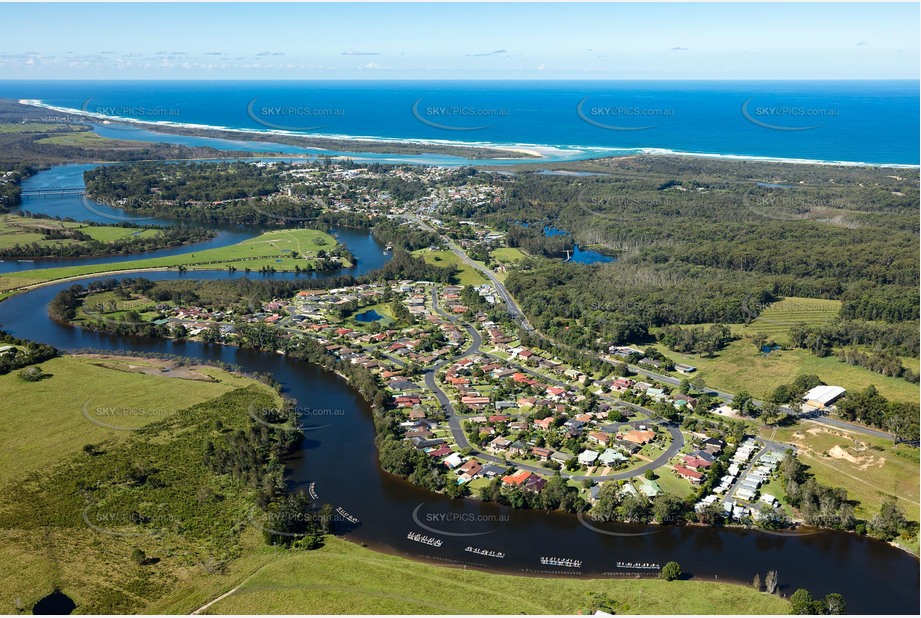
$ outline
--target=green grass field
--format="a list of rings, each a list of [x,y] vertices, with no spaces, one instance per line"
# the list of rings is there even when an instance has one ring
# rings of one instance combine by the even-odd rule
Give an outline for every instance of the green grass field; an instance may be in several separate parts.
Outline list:
[[[588,606],[588,592],[601,593],[622,613],[785,613],[788,606],[782,599],[760,594],[745,586],[694,581],[541,579],[505,576],[433,566],[375,552],[330,536],[321,551],[278,551],[267,546],[255,528],[241,524],[241,513],[250,512],[249,492],[238,479],[216,474],[200,459],[206,441],[222,440],[247,423],[246,407],[258,396],[261,406],[278,399],[274,391],[239,376],[228,376],[226,382],[197,382],[160,376],[158,362],[114,357],[64,358],[42,364],[52,377],[37,383],[1,383],[12,418],[3,425],[3,453],[17,455],[17,461],[3,460],[5,499],[0,507],[0,610],[7,614],[27,612],[37,600],[57,587],[72,598],[82,613],[189,613],[230,591],[235,591],[206,610],[210,612],[308,613],[572,613]],[[80,399],[85,396],[104,405],[165,408],[205,402],[169,416],[158,416],[147,434],[108,432],[83,419]],[[135,519],[113,518],[111,524],[87,525],[87,499],[114,517],[136,508],[149,516],[167,504],[169,517],[134,523]],[[125,483],[122,475],[135,465],[147,466],[163,482]],[[157,561],[139,565],[131,558],[136,547]],[[211,368],[182,368],[220,379],[222,372]],[[103,453],[91,456],[80,451],[91,440]],[[141,527],[142,533],[115,535]]]
[[[59,461],[80,451],[85,445],[132,432],[108,428],[89,419],[117,427],[134,428],[159,420],[180,410],[211,399],[238,387],[255,382],[213,367],[203,367],[192,372],[161,373],[158,368],[169,364],[159,360],[104,358],[85,356],[64,356],[47,361],[39,366],[52,377],[33,383],[22,382],[14,372],[0,377],[0,392],[4,393],[4,421],[0,426],[0,477],[9,479]],[[140,373],[144,369],[153,371],[155,375]]]
[[[457,275],[459,284],[464,285],[480,285],[487,282],[484,276],[472,267],[461,261],[459,257],[449,250],[437,251],[433,251],[426,249],[414,251],[414,255],[423,257],[427,263],[442,267],[449,266],[456,266],[459,270]]]
[[[18,244],[22,245],[36,243],[42,246],[66,245],[78,243],[80,241],[70,239],[50,240],[43,240],[43,236],[47,231],[65,229],[77,229],[101,242],[107,242],[136,236],[147,237],[155,235],[157,231],[152,229],[142,230],[112,226],[90,226],[77,222],[69,222],[30,218],[8,214],[0,216],[0,248],[7,248]]]
[[[77,125],[71,125],[56,123],[34,123],[0,123],[0,133],[6,133],[10,134],[17,133],[42,133],[63,132],[88,131]]]
[[[801,323],[813,326],[827,323],[835,319],[840,308],[840,301],[797,297],[788,297],[769,306],[750,325],[728,324],[733,334],[742,338],[731,343],[712,358],[674,352],[659,344],[652,345],[676,362],[695,366],[699,370],[693,375],[703,378],[708,386],[734,393],[744,389],[759,398],[768,396],[778,385],[792,382],[798,375],[816,374],[827,384],[839,385],[849,390],[860,390],[872,384],[887,398],[899,401],[919,402],[918,387],[902,379],[882,375],[863,368],[842,363],[833,355],[822,359],[802,349],[778,350],[766,355],[756,348],[749,337],[762,332],[781,344],[789,344],[788,332],[792,326]],[[918,371],[919,358],[903,358],[903,364]]]
[[[320,250],[332,250],[336,245],[336,239],[322,231],[307,229],[296,229],[267,232],[255,238],[230,246],[166,257],[92,265],[75,266],[9,273],[0,277],[0,292],[69,277],[76,277],[104,272],[151,268],[163,269],[184,266],[191,270],[224,269],[232,266],[240,270],[247,268],[258,270],[263,267],[272,267],[279,271],[293,271],[297,265],[304,269],[312,268],[316,254]],[[344,266],[350,266],[349,261],[344,261]],[[291,257],[295,251],[299,258]]]
[[[510,264],[520,261],[528,257],[526,253],[517,248],[506,247],[503,247],[492,250],[491,254],[492,258],[499,262]]]
[[[882,395],[892,400],[919,402],[919,391],[917,386],[902,379],[882,375],[864,368],[840,362],[836,356],[821,358],[801,349],[779,350],[766,355],[755,348],[750,339],[743,339],[731,343],[712,358],[676,353],[659,344],[654,346],[676,362],[689,364],[699,368],[694,375],[703,378],[708,386],[733,393],[744,390],[759,398],[768,396],[778,385],[791,382],[800,374],[816,374],[827,384],[839,385],[848,390],[862,390],[873,383]]]
[[[145,319],[159,319],[161,314],[156,309],[156,302],[144,297],[133,297],[129,299],[121,299],[112,291],[94,293],[87,296],[78,308],[74,322],[78,322],[86,319],[94,320],[104,316],[108,319],[118,319],[129,310],[137,311]]]
[[[804,323],[810,326],[817,326],[834,320],[838,315],[841,305],[840,301],[797,297],[788,297],[763,310],[756,319],[742,329],[743,334],[751,335],[757,333],[763,333],[780,343],[789,342],[788,331],[796,324]]]
[[[896,496],[902,509],[911,520],[918,521],[921,516],[921,496],[919,492],[919,450],[906,445],[894,446],[890,440],[881,439],[811,423],[803,423],[793,428],[778,428],[775,439],[796,445],[799,458],[810,467],[810,471],[822,484],[846,488],[850,498],[860,501],[856,516],[868,519],[878,512],[886,494]]]
[[[266,386],[244,378],[237,378],[240,389],[228,384],[224,393],[145,425],[145,433],[122,431],[100,436],[95,453],[56,453],[19,478],[0,474],[4,499],[0,505],[0,613],[27,613],[36,601],[58,587],[77,603],[78,613],[119,614],[143,613],[148,606],[179,594],[209,596],[212,589],[226,590],[242,568],[247,575],[267,560],[264,541],[256,528],[246,523],[254,505],[252,490],[238,478],[218,473],[202,458],[207,442],[222,443],[227,437],[252,425],[248,407],[279,405],[277,394]],[[171,396],[177,405],[185,405],[173,395],[181,380],[172,378],[173,385],[154,400],[146,389],[123,401],[128,406],[163,408]],[[114,382],[119,393],[132,392],[116,378],[101,381],[97,378],[93,384],[99,401],[105,402]],[[62,390],[49,403],[64,411],[78,406],[75,395]],[[58,416],[45,416],[43,425],[28,428],[37,436],[58,420]],[[61,443],[50,441],[43,443],[45,451],[67,450],[66,435]],[[141,563],[131,558],[135,547],[153,559]],[[175,613],[187,613],[198,605],[188,600]],[[115,365],[128,362],[123,359],[103,359]],[[192,404],[201,398],[197,396],[186,398]]]
[[[618,614],[783,614],[790,612],[788,603],[779,597],[758,593],[749,587],[690,580],[669,582],[656,579],[635,580],[538,578],[491,574],[472,569],[465,570],[425,564],[375,552],[336,538],[329,538],[325,546],[317,551],[284,554],[263,567],[231,594],[204,611],[210,614],[517,614],[567,614],[586,613],[590,606],[588,594],[602,594],[612,601]]]
[[[131,142],[124,140],[117,140],[103,137],[91,131],[81,131],[77,132],[61,132],[60,134],[40,139],[37,143],[64,146],[89,147],[94,146],[117,147],[128,147],[132,146]],[[138,147],[135,143],[134,148]]]

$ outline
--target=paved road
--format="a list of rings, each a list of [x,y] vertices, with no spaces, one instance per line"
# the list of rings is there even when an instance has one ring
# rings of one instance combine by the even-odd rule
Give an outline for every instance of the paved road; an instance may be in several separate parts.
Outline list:
[[[416,215],[406,215],[406,217],[414,221],[423,228],[440,236],[448,248],[464,262],[485,276],[492,284],[505,303],[508,312],[517,323],[524,329],[530,332],[536,332],[504,285],[491,270],[479,264],[473,260],[449,238],[441,234]]]
[[[804,420],[817,423],[833,427],[889,440],[893,440],[893,436],[885,432],[867,427],[862,426],[826,416],[819,416],[815,417],[802,419]]]
[[[461,322],[471,337],[471,344],[463,353],[438,363],[424,372],[425,385],[434,393],[446,416],[450,430],[455,441],[461,450],[470,449],[473,456],[480,460],[492,462],[503,466],[508,465],[505,458],[482,452],[476,447],[470,444],[462,425],[464,417],[458,415],[449,398],[437,383],[436,374],[440,369],[461,358],[478,354],[509,362],[481,352],[482,336],[469,324]],[[677,427],[671,424],[662,424],[670,434],[671,441],[668,448],[654,460],[634,469],[601,476],[591,476],[572,474],[561,470],[562,477],[579,481],[589,478],[595,481],[621,480],[635,477],[644,474],[646,470],[654,470],[666,464],[684,445],[684,436]],[[517,469],[546,475],[550,470],[541,466],[514,462]],[[437,298],[437,288],[433,287],[432,296],[433,309],[448,320],[457,321],[456,316],[450,316],[440,308]],[[517,365],[521,370],[535,375],[542,380],[565,386],[569,386],[562,382],[547,378],[529,369]],[[646,410],[632,404],[626,404],[638,409],[648,414]]]
[[[492,282],[498,293],[506,303],[509,312],[516,321],[526,330],[530,332],[538,332],[530,324],[502,282],[488,269],[483,267],[472,260],[452,241],[446,237],[442,236],[448,246],[459,258],[484,275]],[[846,422],[826,416],[822,416],[809,419],[805,419],[857,433],[888,439],[894,439],[890,434],[874,429]],[[628,365],[629,369],[636,373],[670,385],[680,385],[681,379],[658,373],[635,365]],[[707,390],[726,402],[732,402],[734,394],[717,390],[709,387]],[[438,232],[415,215],[405,215],[422,227],[437,234]],[[753,400],[754,404],[760,407],[764,403],[759,400]],[[601,359],[613,362],[604,355],[600,355]]]

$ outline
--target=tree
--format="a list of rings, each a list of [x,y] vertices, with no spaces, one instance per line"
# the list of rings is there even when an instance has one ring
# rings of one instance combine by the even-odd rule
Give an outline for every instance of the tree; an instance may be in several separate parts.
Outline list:
[[[138,548],[133,548],[131,555],[131,560],[138,565],[143,565],[147,559],[146,554],[142,549]]]
[[[722,526],[725,522],[725,513],[721,504],[714,502],[704,507],[698,514],[698,521],[709,526]]]
[[[789,403],[792,396],[791,391],[789,386],[785,384],[782,384],[777,386],[769,397],[769,401],[779,404]]]
[[[743,416],[748,416],[754,407],[751,396],[746,390],[742,390],[736,393],[731,403],[731,407],[739,412]]]
[[[653,514],[657,522],[664,525],[681,523],[685,518],[686,503],[675,496],[667,493],[665,493],[655,498],[653,505]]]
[[[683,574],[680,565],[676,562],[670,560],[662,569],[659,576],[667,581],[672,581],[678,579]]]
[[[816,614],[815,601],[807,589],[798,589],[790,596],[791,614],[802,615]]]
[[[843,596],[838,593],[831,593],[825,596],[825,606],[826,604],[828,614],[837,615],[842,615],[847,613],[846,608],[846,603]]]
[[[19,379],[26,382],[37,382],[44,378],[46,375],[41,368],[42,367],[34,366],[23,368],[18,374]]]
[[[873,534],[885,540],[890,540],[898,536],[907,525],[908,521],[904,513],[898,505],[894,497],[890,496],[885,500],[881,506],[880,511],[870,522],[870,528]]]
[[[679,392],[686,395],[690,392],[691,386],[690,382],[685,378],[680,381],[679,387]]]
[[[651,469],[647,469],[644,474],[644,477],[648,480],[655,480],[656,476],[655,472]]]
[[[775,402],[769,400],[764,402],[761,411],[761,419],[765,424],[770,425],[777,424],[783,416],[780,406]]]
[[[763,589],[762,581],[760,575],[756,573],[754,576],[752,583],[752,587],[757,591],[761,592]]]
[[[778,584],[778,574],[776,570],[771,570],[767,572],[764,581],[765,591],[770,594],[774,594],[776,592]]]

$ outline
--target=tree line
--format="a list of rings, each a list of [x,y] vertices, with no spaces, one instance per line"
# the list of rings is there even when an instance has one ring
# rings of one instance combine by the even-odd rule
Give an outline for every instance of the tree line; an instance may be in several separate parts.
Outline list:
[[[195,227],[171,227],[159,229],[154,235],[143,235],[137,234],[109,241],[100,241],[77,228],[60,228],[44,230],[42,241],[64,240],[76,242],[58,243],[35,242],[24,244],[18,243],[0,248],[0,258],[47,257],[60,257],[65,258],[129,254],[201,242],[216,237],[216,231]],[[151,228],[138,226],[138,232]],[[122,225],[127,228],[132,226]]]

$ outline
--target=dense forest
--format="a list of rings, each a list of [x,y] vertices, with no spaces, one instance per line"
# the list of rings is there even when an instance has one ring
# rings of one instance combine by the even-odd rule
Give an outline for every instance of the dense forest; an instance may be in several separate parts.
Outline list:
[[[593,176],[566,177],[524,173],[515,176],[501,201],[481,209],[475,217],[508,233],[510,241],[536,255],[559,255],[558,237],[542,233],[547,226],[568,231],[574,243],[597,246],[619,256],[619,261],[592,267],[535,259],[508,277],[507,285],[538,328],[567,343],[598,348],[609,343],[644,341],[649,327],[701,323],[746,323],[758,316],[756,308],[788,295],[842,300],[842,319],[896,323],[898,332],[919,318],[918,176],[916,171],[853,168],[708,161],[661,157],[640,157],[592,162],[601,172]]]
[[[392,220],[382,220],[372,228],[372,233],[379,242],[410,251],[434,246],[438,246],[442,244],[440,237],[436,234],[410,224],[402,224],[398,221]]]
[[[311,200],[278,195],[282,182],[281,173],[291,167],[282,163],[266,166],[244,162],[208,163],[192,162],[168,164],[150,162],[124,166],[105,166],[84,172],[88,195],[94,199],[135,213],[208,223],[229,223],[247,225],[279,226],[316,221],[321,209]]]

